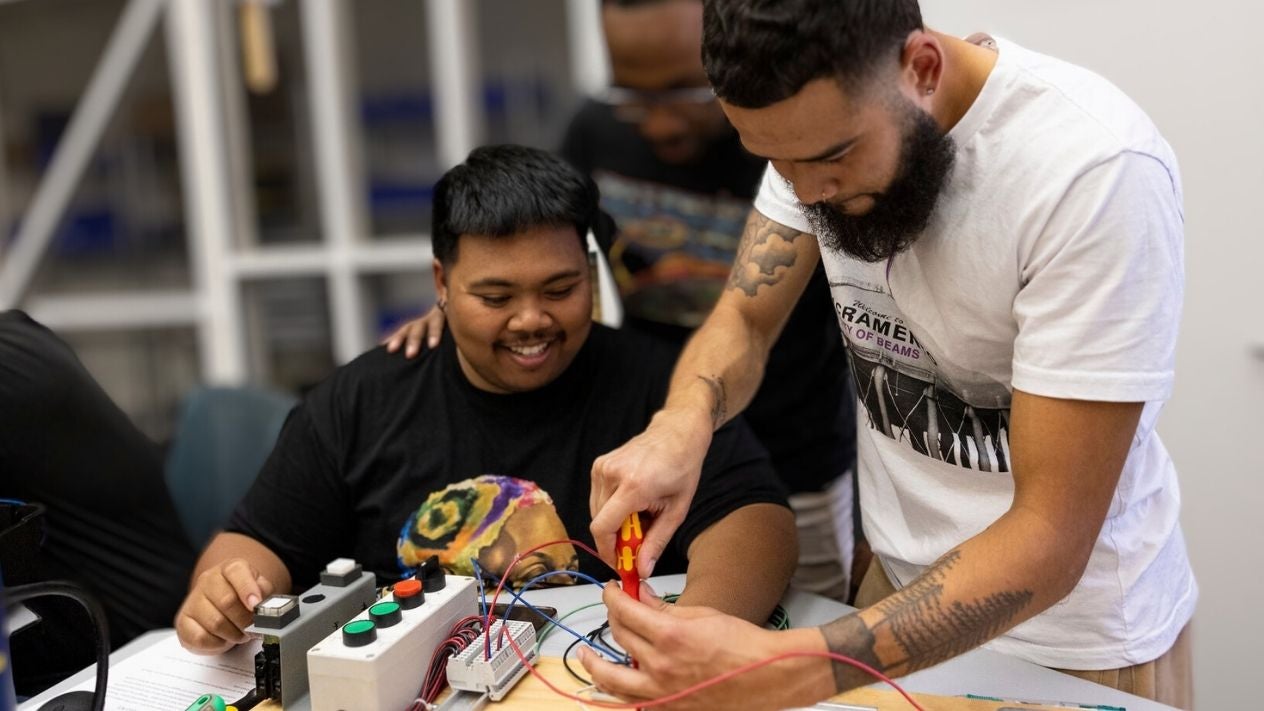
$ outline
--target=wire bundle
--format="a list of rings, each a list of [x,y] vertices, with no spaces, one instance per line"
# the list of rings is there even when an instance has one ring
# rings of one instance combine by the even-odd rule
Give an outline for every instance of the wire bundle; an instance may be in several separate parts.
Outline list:
[[[447,638],[438,646],[433,654],[419,695],[407,709],[407,711],[422,711],[431,707],[447,685],[447,660],[465,649],[477,640],[483,629],[483,618],[478,615],[470,615],[458,621],[450,630]]]

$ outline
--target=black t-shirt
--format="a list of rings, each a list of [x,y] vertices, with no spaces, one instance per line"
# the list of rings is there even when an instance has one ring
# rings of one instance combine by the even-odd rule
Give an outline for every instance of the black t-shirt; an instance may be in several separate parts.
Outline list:
[[[672,166],[657,160],[635,125],[618,120],[607,105],[589,101],[574,117],[563,140],[560,154],[594,179],[601,190],[601,207],[614,218],[620,231],[614,244],[605,245],[623,297],[626,324],[681,345],[709,312],[722,291],[766,163],[745,152],[735,131],[711,144],[696,163]],[[770,452],[776,470],[791,492],[821,490],[855,463],[855,409],[848,378],[846,357],[824,268],[819,265],[770,355],[764,382],[745,413],[751,427]]]
[[[550,385],[524,394],[497,395],[474,388],[461,370],[452,338],[446,333],[439,347],[410,361],[379,348],[366,353],[317,386],[290,414],[275,448],[256,481],[231,518],[228,530],[252,536],[274,550],[290,570],[296,590],[310,586],[329,559],[352,556],[385,582],[402,576],[395,546],[412,515],[431,493],[474,477],[498,475],[532,481],[549,494],[568,535],[591,545],[589,501],[591,462],[642,431],[665,398],[675,352],[656,341],[628,331],[615,331],[597,324],[568,369]],[[655,569],[660,573],[684,572],[688,545],[706,527],[739,507],[761,502],[786,503],[763,449],[740,420],[719,430],[704,464],[701,485],[687,517]],[[589,555],[580,554],[580,569],[605,580],[612,572]]]
[[[101,602],[107,614],[112,645],[116,648],[149,629],[169,626],[187,588],[195,554],[186,537],[165,484],[161,454],[98,385],[65,342],[20,311],[0,312],[0,497],[40,503],[46,507],[44,539],[32,577],[36,579],[67,579],[81,583]],[[30,606],[46,618],[28,631],[35,637],[28,648],[23,642],[26,631],[14,636],[15,667],[19,675],[42,668],[54,674],[61,661],[90,662],[94,654],[85,619],[74,602],[45,599]],[[10,573],[5,580],[8,585],[33,581],[17,580]]]

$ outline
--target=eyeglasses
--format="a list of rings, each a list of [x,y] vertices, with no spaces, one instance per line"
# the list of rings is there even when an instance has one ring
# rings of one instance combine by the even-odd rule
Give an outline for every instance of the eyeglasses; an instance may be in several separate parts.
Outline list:
[[[609,87],[596,96],[597,100],[612,107],[617,118],[634,123],[643,120],[649,109],[656,106],[668,108],[681,108],[707,105],[715,101],[716,97],[711,87],[693,87],[654,91],[637,90],[620,87]]]

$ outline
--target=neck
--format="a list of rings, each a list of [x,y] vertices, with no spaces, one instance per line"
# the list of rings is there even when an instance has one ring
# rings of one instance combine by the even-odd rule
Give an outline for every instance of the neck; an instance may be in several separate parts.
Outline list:
[[[997,61],[997,53],[993,51],[952,36],[931,30],[944,49],[944,64],[940,90],[937,94],[932,114],[946,133],[959,122],[976,100]]]

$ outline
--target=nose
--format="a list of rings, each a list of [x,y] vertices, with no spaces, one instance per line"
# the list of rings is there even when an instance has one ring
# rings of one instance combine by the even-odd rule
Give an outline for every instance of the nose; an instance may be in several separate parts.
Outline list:
[[[644,108],[645,113],[638,126],[641,133],[649,142],[661,142],[675,138],[687,130],[687,124],[682,118],[665,106],[657,104],[650,104]]]
[[[831,200],[838,195],[840,190],[838,180],[816,166],[795,163],[787,161],[775,161],[774,167],[780,175],[790,182],[798,200],[806,205]]]
[[[508,325],[510,330],[519,332],[532,333],[543,331],[553,326],[554,321],[551,315],[542,305],[538,299],[531,299],[524,302],[519,310],[515,312]]]

